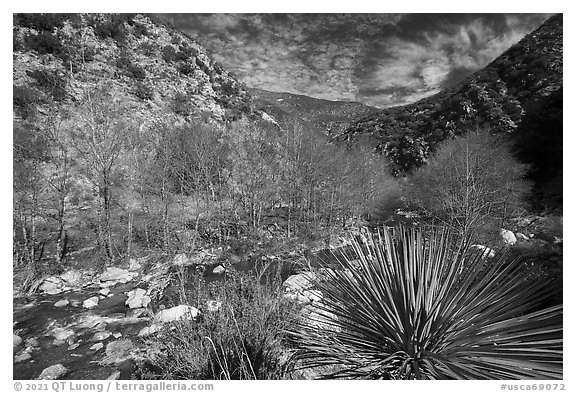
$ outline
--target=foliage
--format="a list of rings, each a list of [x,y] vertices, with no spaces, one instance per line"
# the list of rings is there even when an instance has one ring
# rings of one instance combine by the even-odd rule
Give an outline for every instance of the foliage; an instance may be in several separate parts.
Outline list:
[[[475,232],[489,220],[495,220],[500,227],[505,220],[515,215],[524,204],[524,198],[529,189],[528,183],[524,180],[528,167],[515,159],[511,152],[510,145],[504,138],[481,131],[472,131],[463,136],[444,142],[430,159],[427,165],[418,169],[410,178],[409,199],[430,218],[455,228],[464,236]]]
[[[56,101],[62,101],[66,96],[66,81],[61,77],[57,73],[48,71],[40,70],[36,70],[32,71],[29,71],[26,73],[36,81],[36,86],[46,91],[51,94]]]
[[[152,100],[154,96],[154,92],[150,86],[146,84],[141,82],[137,82],[135,86],[135,89],[134,94],[139,98],[143,100]]]
[[[316,283],[324,295],[322,302],[312,304],[312,309],[322,316],[323,329],[302,320],[290,333],[300,349],[294,358],[306,367],[338,365],[341,369],[323,377],[377,379],[562,379],[562,305],[542,309],[541,304],[553,294],[547,283],[535,277],[531,268],[518,259],[512,259],[505,252],[487,264],[483,263],[482,252],[468,250],[469,242],[444,229],[435,229],[427,235],[420,229],[408,229],[400,227],[393,230],[385,229],[374,235],[368,234],[363,241],[353,241],[353,247],[358,259],[340,253],[334,255],[338,266],[325,272],[325,278]]]
[[[62,28],[65,21],[75,17],[71,14],[44,13],[46,14],[36,13],[22,13],[14,15],[15,23],[21,26],[37,30],[51,33],[57,28]]]
[[[225,281],[219,285],[208,284],[198,277],[193,280],[192,291],[188,292],[192,304],[202,309],[203,313],[199,321],[183,321],[175,324],[175,329],[168,334],[164,333],[149,343],[156,355],[152,360],[152,372],[144,373],[143,378],[232,380],[245,379],[278,379],[283,377],[282,353],[283,331],[291,322],[293,305],[282,297],[281,282],[277,279],[262,285],[256,275],[228,275]],[[217,311],[208,311],[205,306],[209,300],[221,301],[222,307]]]
[[[32,88],[25,86],[13,86],[13,106],[15,111],[18,115],[24,119],[32,118],[35,114],[36,110],[36,106],[43,101],[41,96],[39,92]]]
[[[60,40],[51,33],[46,31],[42,31],[37,34],[27,34],[25,37],[25,44],[26,46],[40,54],[52,54],[56,56],[59,56],[63,50]]]
[[[174,48],[170,45],[166,45],[162,50],[162,56],[165,62],[169,63],[173,62],[176,58],[176,52]]]

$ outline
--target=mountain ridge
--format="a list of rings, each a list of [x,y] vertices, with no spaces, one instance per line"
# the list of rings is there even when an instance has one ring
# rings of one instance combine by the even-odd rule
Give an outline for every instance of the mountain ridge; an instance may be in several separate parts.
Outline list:
[[[405,173],[418,166],[425,164],[428,156],[441,141],[474,128],[490,128],[493,132],[510,134],[522,132],[523,121],[532,117],[551,101],[557,101],[562,94],[562,13],[552,17],[536,30],[525,37],[481,70],[450,88],[412,104],[384,109],[356,121],[340,134],[335,136],[333,140],[352,142],[360,137],[369,139],[390,159],[394,173]]]

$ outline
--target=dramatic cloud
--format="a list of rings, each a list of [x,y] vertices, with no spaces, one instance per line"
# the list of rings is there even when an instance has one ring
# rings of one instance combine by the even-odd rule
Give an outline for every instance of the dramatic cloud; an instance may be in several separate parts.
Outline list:
[[[249,86],[274,91],[297,93],[324,99],[357,101],[379,107],[393,106],[412,102],[435,93],[460,81],[487,64],[542,23],[549,15],[535,14],[504,15],[500,14],[408,14],[402,15],[380,14],[169,14],[175,26],[203,43],[218,61]]]

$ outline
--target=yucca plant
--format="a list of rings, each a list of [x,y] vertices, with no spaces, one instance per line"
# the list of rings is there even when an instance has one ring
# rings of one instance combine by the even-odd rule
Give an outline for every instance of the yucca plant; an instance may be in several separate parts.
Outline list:
[[[469,242],[454,235],[449,230],[440,228],[425,231],[420,229],[399,227],[392,229],[383,229],[375,234],[367,233],[361,241],[353,241],[353,247],[358,259],[352,260],[349,253],[333,253],[338,265],[322,271],[316,285],[324,294],[323,300],[308,306],[312,311],[307,318],[302,318],[290,335],[297,347],[293,360],[298,368],[314,367],[332,370],[322,378],[420,379],[561,379],[562,375],[563,344],[562,305],[544,308],[543,303],[555,290],[519,258],[513,258],[505,252],[492,259],[483,259],[482,253],[469,248]]]

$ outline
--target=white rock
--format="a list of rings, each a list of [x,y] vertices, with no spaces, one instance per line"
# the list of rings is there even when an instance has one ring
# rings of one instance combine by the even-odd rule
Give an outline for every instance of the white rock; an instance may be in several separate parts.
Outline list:
[[[111,336],[111,332],[107,331],[101,331],[95,333],[92,338],[91,341],[102,341],[106,339]]]
[[[469,247],[472,248],[474,248],[479,250],[482,251],[482,255],[481,258],[484,259],[489,258],[493,258],[495,255],[495,251],[492,249],[486,246],[482,245],[473,245]]]
[[[100,290],[99,293],[104,296],[108,296],[110,292],[110,289],[108,288],[104,288]]]
[[[284,281],[283,285],[287,292],[294,291],[302,291],[313,287],[316,279],[316,274],[313,272],[306,272],[294,275],[289,277]]]
[[[40,375],[37,379],[42,380],[54,380],[59,378],[68,372],[68,369],[61,364],[57,364],[52,366],[48,367],[42,371]]]
[[[126,283],[130,281],[135,277],[136,273],[130,272],[126,270],[115,267],[109,267],[101,274],[100,279],[101,282],[109,282],[109,281],[122,283]]]
[[[178,254],[174,257],[173,261],[173,265],[180,266],[186,266],[190,264],[190,259],[185,255],[187,254]]]
[[[118,332],[116,332],[111,335],[116,339],[120,338],[121,336],[122,338],[122,333]]]
[[[95,308],[98,305],[99,301],[99,297],[97,296],[95,296],[85,300],[83,303],[83,307],[89,309]]]
[[[13,334],[13,348],[15,348],[21,345],[22,343],[22,339],[17,335]]]
[[[517,240],[513,232],[509,230],[503,229],[501,229],[500,232],[501,237],[504,243],[509,246],[516,244]]]
[[[106,357],[100,362],[105,365],[116,364],[128,359],[131,357],[131,352],[134,348],[134,344],[130,340],[126,339],[121,339],[116,341],[110,342],[106,347],[105,354],[106,352]]]
[[[218,265],[220,266],[215,267],[212,272],[215,274],[221,274],[225,272],[226,270],[222,265]]]
[[[195,319],[199,315],[200,311],[196,308],[192,306],[184,305],[180,305],[171,308],[159,311],[155,316],[158,321],[164,323],[175,321],[182,319]]]
[[[127,293],[128,297],[125,303],[130,309],[143,308],[147,307],[151,300],[151,298],[146,295],[146,290],[141,288],[137,288]]]
[[[106,380],[119,380],[121,376],[121,372],[119,371],[115,371],[114,373],[109,376]]]
[[[76,285],[80,284],[82,277],[82,273],[78,271],[74,270],[72,270],[60,275],[61,279],[67,283],[71,285]]]
[[[98,351],[104,347],[104,344],[100,342],[98,343],[97,343],[93,345],[89,348],[91,350]]]
[[[222,305],[222,302],[214,300],[209,300],[211,301],[207,301],[207,308],[209,312],[215,312],[219,311]]]
[[[75,334],[72,330],[59,327],[57,327],[50,332],[50,335],[54,337],[56,341],[57,340],[64,341],[75,336]]]
[[[129,261],[130,267],[129,265],[129,270],[132,271],[140,270],[141,268],[141,264],[140,266],[139,260],[134,259],[130,259]]]
[[[69,344],[68,350],[73,350],[79,347],[80,344],[79,343],[75,343],[70,345]]]
[[[161,329],[160,325],[154,324],[150,325],[152,326],[148,326],[141,329],[138,334],[139,337],[146,337],[153,334],[158,332]]]
[[[529,237],[520,232],[517,232],[516,234],[516,238],[520,241],[529,241],[530,239]]]
[[[44,280],[44,281],[40,286],[40,290],[47,294],[53,295],[58,294],[62,292],[64,287],[64,283],[60,278],[56,277],[49,277]]]
[[[23,351],[23,352],[16,356],[15,355],[14,362],[17,363],[22,362],[28,360],[32,357],[29,352],[25,351]]]
[[[54,307],[65,307],[69,305],[69,301],[66,299],[62,299],[58,301],[54,304]]]

